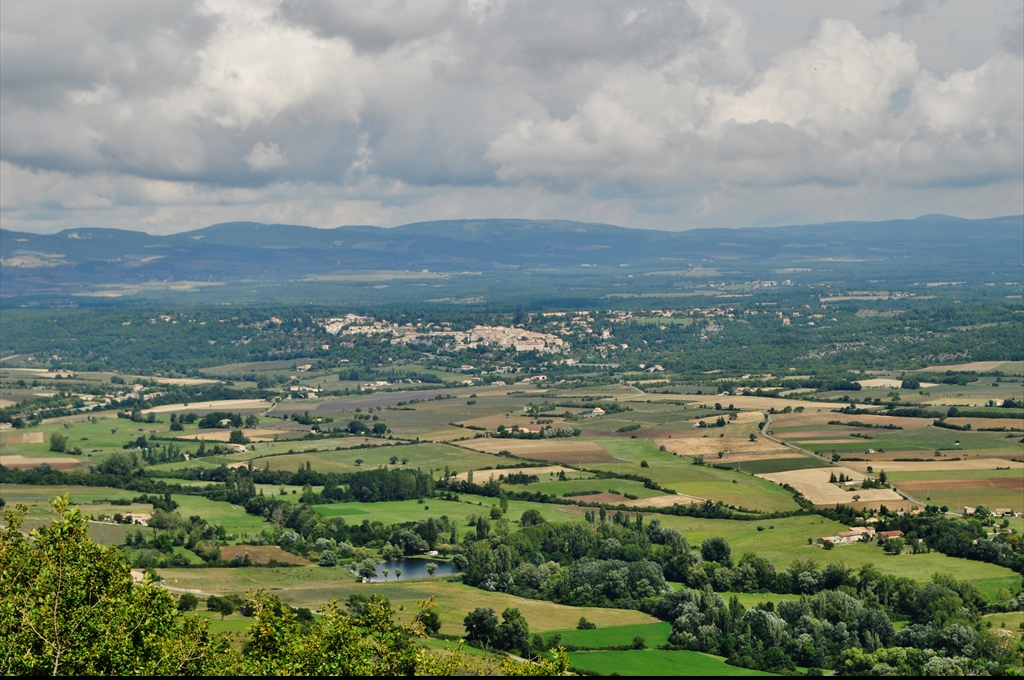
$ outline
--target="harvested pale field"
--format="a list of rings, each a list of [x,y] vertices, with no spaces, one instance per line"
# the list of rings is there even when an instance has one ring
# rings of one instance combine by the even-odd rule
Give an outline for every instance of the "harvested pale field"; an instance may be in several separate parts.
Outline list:
[[[238,400],[226,400],[203,402],[194,402],[187,404],[170,404],[151,408],[143,411],[144,414],[155,413],[164,413],[198,411],[214,411],[218,410],[229,411],[236,411],[241,409],[250,410],[260,410],[269,408],[271,403],[263,400],[255,399],[240,399]]]
[[[439,429],[428,431],[418,435],[421,441],[438,442],[449,442],[465,439],[467,436],[472,437],[477,433],[471,430],[453,427],[447,427]],[[410,429],[396,428],[395,432],[408,435],[415,431]]]
[[[60,457],[30,457],[14,454],[0,454],[0,465],[9,468],[28,469],[44,463],[49,464],[54,470],[64,470],[87,466],[85,462],[81,462],[73,459]]]
[[[0,444],[10,445],[15,444],[39,444],[44,443],[44,433],[40,432],[30,432],[24,433],[7,431],[0,434]]]
[[[195,385],[220,383],[222,381],[211,379],[187,378],[166,378],[159,377],[150,379],[158,383],[172,385]]]
[[[557,474],[560,472],[564,472],[568,474],[579,474],[577,471],[559,466],[544,466],[542,467],[530,467],[488,470],[477,470],[473,471],[474,479],[474,483],[485,483],[491,479],[497,478],[502,475],[506,476],[512,474],[520,473],[539,476],[551,473]],[[468,479],[469,472],[464,472],[454,476],[457,481],[464,481]]]
[[[799,491],[814,505],[833,505],[837,503],[848,504],[855,502],[852,496],[859,495],[858,502],[891,501],[899,501],[903,498],[890,489],[864,489],[856,488],[852,491],[848,491],[828,482],[835,470],[828,468],[814,468],[777,473],[760,474],[755,476],[780,484],[788,484]],[[864,477],[855,473],[847,476],[854,477],[857,482]]]
[[[969,488],[989,487],[1005,489],[1024,494],[1024,477],[1018,478],[990,478],[950,480],[921,480],[898,483],[898,488],[906,491]]]
[[[922,508],[922,504],[902,499],[898,500],[866,501],[853,502],[851,499],[842,504],[859,511],[870,510],[879,511],[883,506],[889,511],[911,511]],[[815,506],[818,509],[834,509],[835,504],[819,504]]]
[[[18,402],[5,399],[0,399],[0,408],[6,408],[15,406]]]
[[[228,561],[233,560],[236,555],[249,555],[251,562],[258,564],[264,564],[273,559],[279,562],[285,562],[305,566],[311,566],[312,562],[288,552],[277,546],[230,545],[220,547],[221,558]]]
[[[932,423],[932,419],[926,418],[914,418],[867,414],[844,414],[827,411],[819,413],[783,414],[772,414],[772,430],[779,430],[786,428],[799,428],[817,426],[827,426],[829,421],[849,422],[854,421],[872,425],[895,425],[905,429],[914,429],[928,426]],[[805,434],[802,430],[786,433],[795,436],[801,436]],[[829,430],[831,437],[836,435],[842,430]],[[855,427],[849,430],[854,431]]]
[[[259,429],[243,430],[245,436],[253,441],[260,442],[267,442],[274,441],[275,435],[286,435],[290,432],[286,430],[258,428]],[[209,429],[198,432],[193,438],[196,440],[225,442],[229,440],[232,430],[228,429]]]
[[[550,439],[532,440],[505,438],[482,438],[463,442],[464,446],[481,452],[495,454],[501,451],[508,451],[517,457],[569,464],[594,463],[614,463],[615,459],[608,451],[596,443],[585,441]]]
[[[1019,366],[1020,362],[986,361],[979,361],[960,364],[950,365],[935,365],[919,370],[924,371],[939,371],[944,372],[950,370],[960,372],[974,371],[979,372],[992,371],[1004,364],[1015,364]]]
[[[1009,467],[1013,469],[1024,470],[1024,463],[994,458],[972,458],[958,461],[938,459],[928,459],[920,461],[884,461],[884,470],[888,472],[920,472],[954,470],[992,470]],[[867,465],[871,465],[878,470],[883,469],[879,466],[882,461],[863,461],[843,462],[843,464],[858,470],[866,470]]]
[[[863,387],[871,388],[874,387],[899,389],[902,385],[902,381],[897,379],[879,378],[872,379],[855,381]],[[928,383],[922,382],[919,387],[923,388],[932,387],[936,385],[935,383]]]
[[[671,507],[674,505],[687,505],[691,503],[702,503],[705,499],[682,494],[670,494],[638,499],[626,500],[624,504],[631,507],[647,507],[662,508]]]
[[[751,442],[748,437],[709,437],[697,437],[662,439],[655,439],[654,443],[659,446],[665,446],[666,450],[681,455],[693,456],[697,455],[714,456],[721,451],[727,451],[738,454],[763,454],[792,453],[792,450],[783,445],[761,437],[755,442]]]

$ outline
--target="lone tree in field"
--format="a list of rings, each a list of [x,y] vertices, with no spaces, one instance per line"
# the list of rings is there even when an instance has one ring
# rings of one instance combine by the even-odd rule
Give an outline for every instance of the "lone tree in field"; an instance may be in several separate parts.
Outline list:
[[[52,432],[49,438],[49,450],[55,452],[64,452],[67,445],[67,437],[61,433],[57,432]]]

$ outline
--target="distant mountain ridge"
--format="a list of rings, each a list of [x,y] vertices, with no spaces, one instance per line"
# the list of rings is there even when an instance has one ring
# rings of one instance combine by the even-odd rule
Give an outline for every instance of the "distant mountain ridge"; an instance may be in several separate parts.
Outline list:
[[[583,265],[650,268],[681,267],[700,260],[729,262],[791,260],[803,257],[890,259],[924,258],[939,261],[1020,264],[1024,250],[1024,215],[972,220],[930,214],[916,219],[733,229],[701,229],[679,232],[658,231],[558,220],[491,219],[420,222],[387,229],[363,225],[323,229],[294,225],[232,222],[167,236],[153,236],[140,232],[100,228],[72,229],[48,236],[0,229],[0,277],[4,298],[34,287],[108,284],[161,280],[207,280],[296,279],[342,271],[412,270],[451,271],[503,271],[513,268],[561,269]]]

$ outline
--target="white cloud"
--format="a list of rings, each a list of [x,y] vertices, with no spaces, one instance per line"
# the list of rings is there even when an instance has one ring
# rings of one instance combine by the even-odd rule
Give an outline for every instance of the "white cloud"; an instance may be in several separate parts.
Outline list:
[[[257,142],[245,159],[249,166],[254,171],[264,171],[269,170],[287,165],[288,161],[285,153],[281,151],[277,143],[271,143],[267,146],[262,142]]]
[[[0,187],[5,227],[46,229],[85,222],[165,230],[199,227],[214,219],[275,219],[332,227],[345,220],[390,224],[434,217],[479,217],[491,214],[589,219],[669,228],[827,219],[831,208],[836,218],[912,216],[918,212],[1019,212],[1024,154],[1024,65],[1018,41],[1000,39],[1004,25],[1020,25],[1019,6],[1002,0],[966,14],[958,3],[874,1],[833,7],[803,0],[757,7],[731,0],[422,0],[366,0],[170,0],[155,6],[32,0],[0,2],[0,169],[11,186]]]

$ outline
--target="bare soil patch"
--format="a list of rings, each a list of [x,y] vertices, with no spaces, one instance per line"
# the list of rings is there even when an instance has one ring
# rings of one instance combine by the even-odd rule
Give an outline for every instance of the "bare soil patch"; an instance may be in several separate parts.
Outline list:
[[[220,550],[222,559],[230,561],[234,559],[235,555],[249,555],[252,562],[262,564],[267,563],[272,559],[283,562],[305,566],[311,566],[312,562],[288,552],[277,546],[231,545],[233,546],[222,546]]]
[[[674,505],[688,505],[691,503],[702,503],[705,499],[683,494],[669,494],[664,495],[625,501],[625,505],[632,507],[651,507],[660,508],[671,507]]]
[[[899,483],[897,487],[907,491],[920,490],[947,489],[991,487],[1000,488],[1018,492],[1024,494],[1024,477],[1016,478],[969,479],[955,480],[922,480]]]
[[[39,444],[44,443],[44,434],[41,432],[30,432],[24,433],[7,431],[0,434],[0,443],[5,444]]]
[[[875,387],[899,389],[902,385],[902,381],[897,379],[879,378],[872,379],[856,381],[863,387]],[[923,382],[919,384],[923,388],[932,387],[936,385],[935,383],[925,383]]]
[[[849,491],[829,482],[830,477],[835,471],[829,468],[813,468],[777,473],[760,474],[755,476],[780,484],[788,484],[799,491],[814,505],[835,505],[836,503],[849,504],[856,502],[888,501],[898,501],[903,499],[892,489],[856,489]],[[863,480],[863,475],[853,474],[848,475],[858,481]],[[857,501],[853,499],[854,494],[859,497]]]
[[[956,461],[940,459],[928,459],[921,461],[885,461],[884,468],[886,472],[916,472],[962,470],[993,470],[999,467],[1008,467],[1024,470],[1024,463],[992,458],[973,458],[964,460]],[[858,461],[848,462],[844,461],[843,464],[858,470],[865,470],[868,465],[877,466],[880,461]]]
[[[557,440],[548,439],[536,440],[484,438],[463,442],[466,447],[486,453],[496,454],[501,451],[508,451],[513,455],[519,457],[568,464],[595,463],[612,463],[616,460],[607,450],[595,443],[587,441]]]
[[[85,467],[87,463],[68,458],[56,457],[28,457],[16,454],[0,454],[0,463],[5,467],[15,469],[29,469],[44,463],[49,464],[54,470],[65,470]]]
[[[639,499],[627,499],[623,496],[607,492],[596,494],[569,497],[570,499],[586,503],[599,503],[615,505],[624,505],[630,507],[671,507],[675,505],[687,505],[691,503],[702,503],[705,499],[683,494],[670,494]]]

